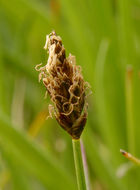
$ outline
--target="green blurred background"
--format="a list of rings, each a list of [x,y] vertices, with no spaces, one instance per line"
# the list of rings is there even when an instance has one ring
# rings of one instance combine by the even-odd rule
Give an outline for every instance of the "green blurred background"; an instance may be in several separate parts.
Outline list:
[[[76,56],[77,64],[82,66],[83,73],[85,80],[89,82],[93,93],[89,96],[88,121],[83,134],[82,138],[86,155],[89,189],[94,190],[140,190],[140,169],[125,159],[119,152],[121,147],[136,156],[140,158],[140,45],[140,0],[28,0],[0,0],[0,190],[7,190],[11,189],[20,190],[77,190],[71,140],[70,136],[59,127],[55,119],[46,119],[48,112],[49,98],[44,99],[45,89],[43,85],[38,83],[38,74],[34,69],[37,64],[41,63],[45,64],[48,56],[46,52],[43,48],[45,44],[46,36],[54,29],[62,38],[67,54],[71,53]]]

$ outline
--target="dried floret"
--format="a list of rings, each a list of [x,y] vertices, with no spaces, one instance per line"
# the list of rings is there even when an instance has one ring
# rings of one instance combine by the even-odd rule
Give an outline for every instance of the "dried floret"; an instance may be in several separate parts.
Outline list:
[[[72,137],[74,139],[79,139],[84,128],[87,118],[87,111],[86,109],[87,105],[86,100],[86,96],[87,82],[85,82],[81,73],[81,67],[76,65],[75,56],[70,55],[66,58],[65,48],[62,44],[61,37],[57,36],[55,32],[50,33],[52,34],[47,35],[46,39],[46,43],[44,47],[48,51],[49,55],[48,60],[46,66],[40,67],[41,65],[36,66],[36,70],[40,72],[39,75],[39,82],[42,78],[42,80],[51,99],[53,103],[54,107],[51,106],[51,110],[54,110],[54,114],[56,119],[62,128],[66,130]]]

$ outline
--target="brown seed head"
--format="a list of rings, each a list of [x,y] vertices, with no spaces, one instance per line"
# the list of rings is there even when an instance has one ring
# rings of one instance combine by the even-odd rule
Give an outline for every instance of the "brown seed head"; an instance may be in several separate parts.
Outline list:
[[[79,139],[84,128],[87,118],[87,113],[86,109],[87,103],[85,103],[86,95],[85,96],[86,86],[87,82],[84,82],[80,67],[76,65],[75,57],[70,54],[66,59],[65,49],[59,36],[57,36],[55,32],[50,33],[52,34],[47,35],[45,47],[44,48],[48,50],[49,55],[47,63],[45,66],[38,69],[37,65],[36,70],[40,71],[39,80],[43,79],[43,82],[52,101],[54,105],[54,112],[56,119],[62,128],[68,132],[72,137],[74,139]]]

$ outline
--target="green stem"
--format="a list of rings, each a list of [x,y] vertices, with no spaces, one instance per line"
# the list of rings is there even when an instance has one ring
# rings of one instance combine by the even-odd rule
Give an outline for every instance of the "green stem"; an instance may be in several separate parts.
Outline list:
[[[84,190],[88,189],[86,187],[85,177],[83,165],[82,155],[81,152],[80,139],[76,140],[73,139],[72,141],[73,147],[74,160],[75,164],[76,176],[77,178],[78,190]]]

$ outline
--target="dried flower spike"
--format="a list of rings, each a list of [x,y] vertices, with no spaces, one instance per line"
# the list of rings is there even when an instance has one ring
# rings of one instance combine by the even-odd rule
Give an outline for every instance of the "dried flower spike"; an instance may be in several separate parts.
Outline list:
[[[44,67],[40,67],[36,66],[36,70],[40,72],[39,77],[39,81],[42,79],[45,86],[54,106],[54,114],[57,120],[61,127],[65,130],[71,135],[73,139],[79,139],[84,128],[87,118],[87,110],[86,112],[87,103],[85,103],[86,96],[85,92],[86,90],[86,82],[84,82],[80,67],[76,65],[75,57],[70,54],[66,59],[65,49],[59,36],[57,36],[55,32],[53,32],[47,35],[45,47],[44,48],[48,50],[49,55],[47,63]],[[52,110],[52,106],[51,108],[50,112]]]

